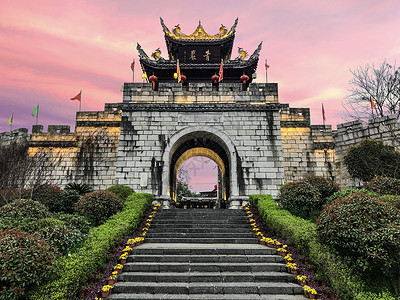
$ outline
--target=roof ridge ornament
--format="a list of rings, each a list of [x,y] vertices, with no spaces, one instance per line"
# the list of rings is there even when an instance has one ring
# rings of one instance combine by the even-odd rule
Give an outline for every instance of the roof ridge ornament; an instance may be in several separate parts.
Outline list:
[[[137,50],[139,54],[139,56],[142,60],[144,58],[148,59],[149,58],[148,56],[142,48],[140,44],[138,42],[137,44]]]
[[[262,44],[263,42],[261,41],[257,48],[250,57],[249,60],[257,59],[257,60],[259,59],[259,55],[262,48]]]
[[[239,59],[243,60],[248,57],[248,52],[242,48],[240,47],[238,47]]]
[[[154,59],[154,60],[158,61],[156,60],[162,59],[161,55],[161,51],[160,48],[157,48],[151,55]]]
[[[165,24],[162,18],[160,16],[160,22],[162,27],[165,34],[175,39],[184,40],[218,40],[226,38],[234,34],[238,23],[238,19],[237,17],[233,25],[229,31],[227,29],[222,23],[218,33],[214,35],[210,35],[207,33],[202,25],[200,19],[198,25],[196,29],[192,34],[188,35],[182,33],[181,31],[180,24],[176,25],[172,31],[172,33],[169,29]]]

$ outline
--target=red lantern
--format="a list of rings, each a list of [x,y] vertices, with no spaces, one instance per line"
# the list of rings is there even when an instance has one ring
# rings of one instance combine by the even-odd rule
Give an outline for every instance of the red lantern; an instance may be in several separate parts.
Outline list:
[[[244,73],[240,78],[240,79],[244,85],[245,84],[246,84],[249,79],[249,76],[245,75]]]
[[[156,83],[158,79],[155,75],[151,75],[149,78],[149,81],[152,82],[153,88],[154,91],[155,89],[155,83]]]
[[[219,80],[219,76],[215,74],[215,75],[212,76],[211,79],[214,84],[217,84]]]
[[[187,79],[185,75],[182,74],[181,77],[181,83],[183,84],[186,80]]]
[[[154,75],[152,75],[149,77],[149,81],[153,83],[157,82],[158,78]]]

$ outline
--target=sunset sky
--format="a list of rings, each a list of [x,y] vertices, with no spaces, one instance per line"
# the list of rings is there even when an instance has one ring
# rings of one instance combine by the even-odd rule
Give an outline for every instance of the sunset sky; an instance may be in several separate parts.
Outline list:
[[[238,16],[233,58],[238,46],[252,53],[259,43],[263,41],[256,82],[265,82],[264,60],[268,59],[270,67],[268,75],[269,82],[278,82],[280,103],[289,103],[293,107],[310,107],[313,124],[322,124],[321,103],[324,103],[328,124],[335,125],[344,121],[345,113],[342,103],[347,94],[351,77],[350,70],[371,63],[380,64],[385,58],[390,64],[400,57],[400,41],[398,34],[400,27],[400,6],[398,1],[347,0],[329,1],[322,0],[302,1],[269,0],[261,1],[192,1],[72,0],[68,1],[50,0],[23,1],[19,0],[0,0],[0,132],[9,131],[8,120],[14,112],[13,129],[22,127],[31,128],[35,121],[30,112],[39,104],[39,124],[43,124],[46,131],[49,124],[68,124],[73,127],[79,102],[68,100],[82,90],[82,110],[102,110],[106,102],[122,102],[120,89],[124,82],[132,82],[130,65],[134,57],[138,62],[136,47],[137,41],[148,54],[160,46],[163,58],[168,56],[159,20],[161,16],[170,29],[179,23],[183,33],[192,34],[200,19],[208,34],[216,34],[222,22],[229,29]],[[141,81],[141,71],[136,63],[135,81]]]

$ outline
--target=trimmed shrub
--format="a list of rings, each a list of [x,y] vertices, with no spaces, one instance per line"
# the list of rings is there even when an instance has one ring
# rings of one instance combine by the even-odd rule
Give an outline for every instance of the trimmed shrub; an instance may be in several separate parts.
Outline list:
[[[45,227],[35,232],[35,236],[40,239],[45,239],[49,244],[57,249],[61,253],[65,255],[66,254],[73,251],[76,246],[84,241],[85,236],[79,230],[75,229],[71,229],[64,225],[56,225],[49,227]]]
[[[46,206],[36,201],[28,199],[18,199],[0,208],[0,218],[4,217],[6,218],[23,219],[23,218],[36,220],[52,216],[51,214]]]
[[[373,196],[378,196],[378,194],[368,190],[364,188],[360,189],[344,189],[340,191],[335,192],[335,193],[326,199],[326,204],[330,204],[337,199],[348,196],[354,193],[364,193]]]
[[[325,207],[317,221],[317,231],[321,240],[325,243],[333,247],[345,258],[347,262],[362,271],[366,270],[377,273],[379,269],[382,274],[386,275],[388,279],[397,278],[397,282],[392,282],[393,288],[399,288],[396,292],[400,292],[400,257],[392,253],[400,253],[400,211],[394,208],[392,205],[382,202],[379,198],[362,193],[356,193],[344,198],[338,199],[329,206]]]
[[[259,215],[268,229],[272,233],[287,241],[291,245],[298,249],[301,249],[302,255],[307,255],[314,265],[317,272],[327,278],[330,286],[334,289],[337,296],[341,299],[356,299],[360,300],[371,299],[394,300],[395,298],[388,291],[383,291],[376,293],[371,292],[372,286],[367,284],[350,268],[344,263],[340,256],[331,251],[329,247],[320,243],[317,236],[316,229],[316,225],[311,222],[292,215],[290,212],[278,206],[270,195],[251,195],[249,200],[258,204]]]
[[[81,195],[92,192],[93,190],[89,185],[84,183],[83,184],[75,183],[77,182],[73,182],[67,184],[64,189],[66,191],[70,191],[72,190],[77,192]]]
[[[396,208],[400,210],[400,196],[398,195],[385,195],[378,197],[383,200],[383,201],[392,205]]]
[[[322,206],[321,196],[320,192],[309,183],[303,180],[291,182],[285,184],[280,188],[279,197],[280,203],[282,206],[293,214],[303,218],[309,218],[315,214]]]
[[[76,208],[79,213],[92,219],[97,226],[105,222],[108,218],[116,213],[122,209],[124,200],[120,197],[113,193],[108,191],[96,191],[83,195],[77,203]]]
[[[40,219],[35,222],[32,224],[30,233],[33,233],[43,228],[47,227],[62,226],[66,224],[62,221],[54,218],[43,218],[45,219]]]
[[[372,179],[370,182],[365,183],[363,187],[368,190],[375,192],[381,195],[387,195],[385,194],[396,195],[400,195],[400,179],[393,178],[389,177],[380,177]]]
[[[72,229],[76,229],[85,234],[89,232],[91,225],[88,219],[84,216],[76,214],[71,214],[57,213],[53,215],[59,220],[64,221],[65,225]]]
[[[43,184],[34,188],[31,192],[32,194],[31,199],[39,202],[45,205],[50,209],[52,208],[53,203],[57,201],[60,196],[62,191],[60,187],[54,185],[48,184]]]
[[[339,187],[336,183],[329,179],[319,176],[309,175],[311,176],[306,176],[303,180],[307,182],[312,185],[312,186],[318,190],[321,196],[322,203],[325,203],[326,198],[339,191]]]
[[[114,193],[118,195],[122,198],[125,199],[133,193],[134,193],[134,190],[131,188],[125,185],[117,184],[118,185],[114,185],[106,189],[106,190]]]
[[[53,268],[53,262],[56,258],[56,254],[53,250],[51,246],[42,239],[39,239],[33,235],[23,232],[15,230],[0,230],[0,295],[0,299],[26,299],[25,294],[35,286],[39,286],[43,281],[51,272]]]
[[[35,225],[38,219],[41,219],[51,217],[51,214],[46,206],[36,201],[28,199],[18,199],[0,208],[0,228],[7,229],[16,229],[31,233],[35,231]]]
[[[74,211],[75,205],[80,198],[81,196],[77,191],[73,190],[64,190],[60,195],[50,206],[50,211],[54,212],[58,212],[73,213]]]
[[[63,257],[58,260],[55,277],[56,279],[36,289],[31,297],[32,300],[48,300],[46,299],[61,300],[70,299],[79,293],[92,275],[99,269],[101,269],[108,258],[109,250],[118,242],[136,229],[143,217],[145,211],[150,205],[153,199],[152,195],[136,193],[130,196],[125,202],[123,211],[116,214],[107,220],[105,224],[91,230],[82,248],[69,257]]]

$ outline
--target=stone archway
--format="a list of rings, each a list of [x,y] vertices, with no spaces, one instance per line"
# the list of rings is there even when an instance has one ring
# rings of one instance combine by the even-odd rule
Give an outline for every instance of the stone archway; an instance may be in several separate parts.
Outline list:
[[[234,145],[230,139],[225,133],[208,126],[195,126],[191,127],[187,127],[175,133],[168,142],[162,157],[163,162],[162,181],[162,196],[170,199],[174,196],[173,192],[176,176],[177,165],[181,164],[184,160],[184,157],[189,156],[198,151],[208,155],[223,169],[225,173],[224,182],[225,197],[230,198],[238,197],[239,193],[237,171],[236,172],[237,165],[236,150]],[[209,150],[192,150],[190,149],[204,148]]]

